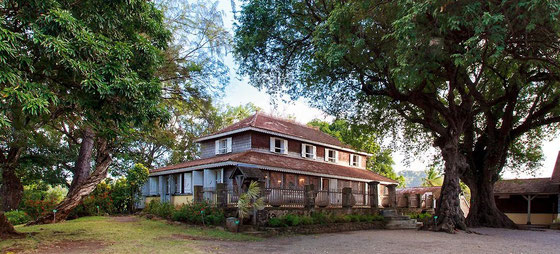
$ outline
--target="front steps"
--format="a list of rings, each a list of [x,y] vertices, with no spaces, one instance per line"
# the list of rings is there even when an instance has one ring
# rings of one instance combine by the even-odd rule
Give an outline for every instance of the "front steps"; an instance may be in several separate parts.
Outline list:
[[[419,222],[415,219],[411,219],[409,218],[411,217],[407,216],[398,215],[397,211],[394,209],[385,209],[382,211],[382,215],[386,218],[387,222],[385,226],[386,229],[418,229],[423,226],[423,222]]]

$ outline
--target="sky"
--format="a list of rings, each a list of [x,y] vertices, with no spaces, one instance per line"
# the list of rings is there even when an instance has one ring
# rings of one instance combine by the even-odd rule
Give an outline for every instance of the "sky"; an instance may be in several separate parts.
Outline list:
[[[221,102],[234,106],[246,104],[250,102],[261,108],[265,112],[276,115],[284,116],[293,115],[296,121],[304,124],[314,119],[320,119],[329,121],[334,118],[317,109],[308,106],[307,101],[303,99],[286,103],[278,101],[276,108],[272,104],[272,98],[264,91],[260,91],[256,88],[250,85],[248,78],[237,74],[237,66],[231,54],[225,55],[225,61],[230,70],[230,82],[224,92]],[[556,137],[554,140],[544,143],[542,148],[544,152],[545,157],[541,168],[537,170],[537,177],[550,177],[560,148],[560,137]],[[395,163],[394,167],[395,171],[409,170],[424,171],[429,163],[421,158],[417,158],[409,163],[405,163],[403,159],[408,156],[406,151],[397,151],[392,154]],[[231,4],[231,0],[220,0],[218,8],[224,13],[224,25],[233,35],[233,27],[234,19]],[[516,178],[525,178],[534,177],[526,174],[519,175],[509,172],[505,172],[503,176],[505,179]],[[240,4],[238,1],[235,6],[238,11],[240,8]],[[433,158],[430,156],[424,156],[424,158]]]

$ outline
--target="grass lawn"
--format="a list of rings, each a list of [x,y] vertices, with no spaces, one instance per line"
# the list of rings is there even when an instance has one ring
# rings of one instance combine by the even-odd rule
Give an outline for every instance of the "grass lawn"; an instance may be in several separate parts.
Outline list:
[[[198,253],[204,245],[204,241],[213,240],[253,241],[259,239],[247,235],[231,233],[216,229],[202,228],[194,226],[170,224],[164,221],[156,220],[148,220],[144,218],[131,216],[127,217],[87,217],[55,224],[32,226],[16,226],[16,231],[28,234],[26,238],[0,241],[0,250],[4,253],[14,252],[49,253]]]

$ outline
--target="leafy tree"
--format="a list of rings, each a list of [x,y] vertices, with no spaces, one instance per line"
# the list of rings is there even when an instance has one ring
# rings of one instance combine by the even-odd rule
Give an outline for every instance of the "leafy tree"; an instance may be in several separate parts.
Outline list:
[[[372,154],[374,155],[369,158],[366,167],[367,169],[399,182],[399,187],[405,187],[405,180],[403,176],[398,176],[395,172],[392,166],[394,162],[391,156],[391,150],[387,149],[382,149],[377,142],[377,137],[371,132],[367,130],[367,126],[359,125],[354,125],[345,120],[341,119],[334,120],[332,123],[330,123],[316,119],[308,123],[308,125],[319,128],[319,130],[337,138],[345,144],[349,145],[354,149]]]
[[[32,145],[34,134],[43,132],[46,124],[61,131],[70,126],[73,132],[61,132],[79,148],[73,167],[73,178],[68,195],[57,207],[57,221],[64,219],[72,208],[76,206],[84,196],[88,195],[105,176],[112,161],[113,146],[119,138],[128,136],[136,128],[165,117],[165,113],[158,103],[161,99],[161,82],[154,76],[163,60],[162,53],[170,37],[169,31],[164,27],[162,14],[153,4],[142,0],[128,1],[73,1],[59,0],[37,1],[21,1],[13,0],[0,2],[3,53],[5,75],[0,83],[3,103],[0,107],[0,118],[4,119],[0,132],[2,139],[0,161],[4,175],[2,189],[4,209],[15,208],[21,197],[21,183],[15,172],[20,158]],[[37,223],[52,222],[52,215],[37,219]],[[70,142],[60,144],[70,146]]]
[[[421,150],[431,145],[440,150],[445,167],[445,176],[437,211],[440,229],[452,232],[457,228],[465,229],[467,224],[474,226],[513,227],[514,223],[496,208],[493,193],[493,185],[506,165],[527,165],[541,156],[540,141],[557,133],[560,116],[560,97],[558,56],[560,27],[559,16],[560,3],[553,1],[529,0],[499,1],[351,1],[347,2],[327,1],[322,2],[253,0],[245,3],[241,12],[235,38],[235,53],[241,64],[240,72],[249,76],[254,86],[267,88],[272,93],[288,93],[294,97],[305,96],[315,105],[331,113],[358,120],[375,128],[380,136],[391,135],[402,138],[410,146]],[[459,177],[467,184],[472,192],[470,212],[466,221],[458,206]]]

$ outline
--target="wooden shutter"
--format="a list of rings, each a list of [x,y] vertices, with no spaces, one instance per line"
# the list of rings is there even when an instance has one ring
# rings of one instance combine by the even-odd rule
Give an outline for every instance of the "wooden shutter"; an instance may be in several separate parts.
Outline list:
[[[216,155],[220,153],[219,150],[219,140],[215,140],[215,153]]]
[[[275,138],[271,137],[270,140],[270,150],[271,152],[275,152],[274,145],[275,147]]]
[[[283,140],[284,146],[284,152],[282,153],[287,154],[288,154],[288,140]]]
[[[306,145],[302,143],[301,148],[301,155],[302,157],[306,157]]]
[[[360,167],[361,167],[362,163],[362,156],[357,156],[358,158],[357,166]]]
[[[232,151],[232,138],[230,137],[228,137],[226,142],[227,144],[227,153],[231,153]]]
[[[313,159],[316,159],[316,146],[313,146],[313,150],[312,148],[313,152]]]
[[[335,163],[339,162],[338,161],[338,155],[339,157],[338,151],[335,150]]]

